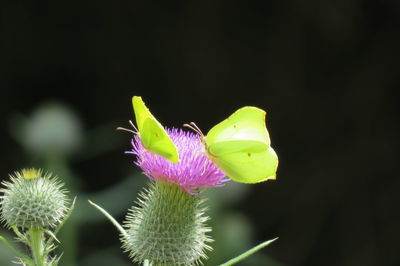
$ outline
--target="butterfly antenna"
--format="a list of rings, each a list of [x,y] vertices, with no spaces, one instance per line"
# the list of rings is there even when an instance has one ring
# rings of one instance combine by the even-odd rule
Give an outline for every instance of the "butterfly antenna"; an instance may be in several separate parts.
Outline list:
[[[138,130],[137,129],[131,120],[129,120],[130,125],[133,127],[133,130],[121,127],[118,127],[115,129],[125,131],[135,134],[135,135],[138,134]]]
[[[189,128],[197,133],[200,133],[198,131],[189,124],[185,124],[187,123],[183,124],[184,127],[188,127]]]
[[[138,130],[134,124],[133,124],[132,120],[129,120],[129,123],[135,131],[136,132],[138,132]]]
[[[204,135],[200,129],[194,122],[190,122],[189,124],[183,124],[184,127],[187,127],[191,129],[197,133],[201,136],[205,136]]]
[[[197,131],[200,135],[204,136],[203,132],[201,130],[194,122],[190,122],[190,126],[191,124]]]

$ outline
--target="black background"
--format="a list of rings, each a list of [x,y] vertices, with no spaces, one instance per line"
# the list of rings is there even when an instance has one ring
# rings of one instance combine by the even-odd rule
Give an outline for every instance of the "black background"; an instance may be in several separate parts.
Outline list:
[[[399,265],[400,259],[398,254],[399,222],[397,193],[400,186],[396,163],[398,159],[398,88],[400,84],[400,56],[400,1],[189,1],[185,3],[141,1],[2,1],[0,17],[0,54],[1,176],[5,179],[8,173],[31,163],[10,133],[9,126],[13,113],[28,114],[46,100],[55,100],[68,105],[78,114],[87,130],[111,122],[122,125],[132,118],[131,96],[141,94],[152,111],[164,125],[179,126],[193,120],[205,131],[242,106],[253,105],[267,110],[267,123],[273,146],[280,158],[277,181],[263,183],[252,186],[252,193],[238,207],[254,222],[257,242],[279,235],[280,241],[268,250],[272,256],[287,265]],[[97,162],[74,164],[74,169],[82,175],[98,176],[95,182],[85,186],[86,191],[95,191],[117,181],[103,177],[105,172],[123,173],[132,170],[131,158],[126,158],[122,151],[129,148],[126,135],[115,133],[110,126],[110,134],[116,134],[124,144],[102,156]]]

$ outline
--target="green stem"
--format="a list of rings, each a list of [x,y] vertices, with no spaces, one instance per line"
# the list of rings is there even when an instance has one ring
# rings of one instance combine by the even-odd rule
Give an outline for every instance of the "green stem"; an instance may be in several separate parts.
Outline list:
[[[44,253],[44,239],[43,230],[39,228],[32,228],[29,230],[30,238],[30,245],[32,252],[33,257],[35,264],[35,266],[46,266],[46,259]]]

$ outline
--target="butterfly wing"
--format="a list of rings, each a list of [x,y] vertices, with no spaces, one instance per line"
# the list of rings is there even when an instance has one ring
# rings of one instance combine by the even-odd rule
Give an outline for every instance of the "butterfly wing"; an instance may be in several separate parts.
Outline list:
[[[233,180],[242,183],[256,183],[276,178],[276,172],[278,165],[278,158],[274,150],[270,146],[267,149],[261,152],[255,152],[241,151],[224,154],[220,156],[212,158],[212,161],[229,177]]]
[[[242,140],[251,140],[260,142],[266,144],[268,147],[270,144],[270,140],[268,132],[266,129],[265,120],[266,112],[256,107],[247,106],[242,108],[241,108],[235,112],[229,117],[212,128],[207,134],[206,139],[206,143],[208,147],[209,147],[219,142],[227,141]]]
[[[278,162],[278,158],[275,152],[270,146],[270,140],[265,121],[266,112],[256,107],[242,107],[225,120],[213,127],[208,133],[205,140],[207,154],[212,161],[229,177],[237,182],[248,183],[255,183],[275,178]]]
[[[250,140],[230,140],[226,141],[223,141],[214,143],[213,145],[209,146],[208,151],[209,153],[218,157],[227,154],[239,152],[249,152],[253,153],[262,152],[266,150],[269,146],[266,144],[258,141]]]
[[[157,154],[165,158],[174,163],[179,161],[179,156],[176,147],[167,133],[163,127],[155,118],[150,112],[144,103],[141,97],[135,96],[132,99],[133,106],[137,124],[139,132],[139,136],[143,146],[150,152]]]

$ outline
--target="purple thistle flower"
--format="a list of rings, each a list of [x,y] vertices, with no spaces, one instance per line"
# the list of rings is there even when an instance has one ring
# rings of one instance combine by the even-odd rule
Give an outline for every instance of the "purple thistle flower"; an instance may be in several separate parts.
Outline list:
[[[196,189],[200,188],[222,186],[224,182],[231,180],[225,177],[225,174],[214,165],[210,159],[206,156],[198,134],[193,133],[174,128],[170,129],[166,128],[167,132],[178,149],[180,160],[178,163],[173,163],[158,155],[148,152],[143,146],[137,134],[133,137],[131,142],[133,149],[128,153],[135,154],[137,157],[135,164],[139,166],[150,179],[155,180],[164,180],[178,185],[191,194],[197,194]]]

